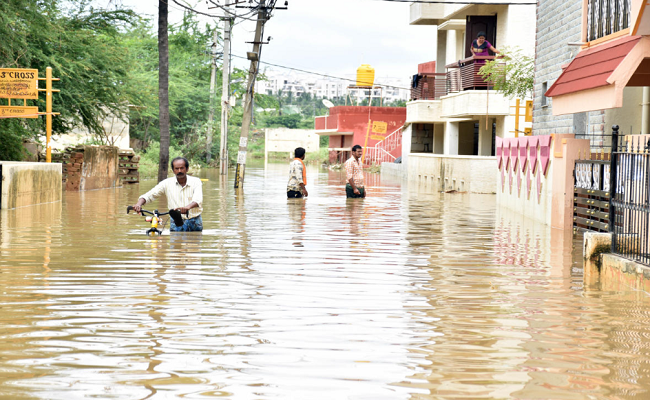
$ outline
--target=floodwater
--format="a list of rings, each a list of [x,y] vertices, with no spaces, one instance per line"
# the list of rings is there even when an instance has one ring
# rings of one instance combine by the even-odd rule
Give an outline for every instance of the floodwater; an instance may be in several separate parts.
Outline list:
[[[0,399],[200,399],[216,397],[248,399],[650,399],[650,298],[645,292],[605,292],[582,284],[580,240],[562,236],[512,213],[497,211],[493,195],[429,194],[396,181],[371,175],[367,200],[345,200],[340,172],[309,169],[309,199],[285,199],[287,165],[270,165],[266,168],[248,166],[244,194],[235,197],[231,179],[224,183],[214,171],[204,171],[204,232],[145,237],[146,222],[124,210],[155,183],[151,181],[118,189],[65,194],[63,203],[0,211]]]

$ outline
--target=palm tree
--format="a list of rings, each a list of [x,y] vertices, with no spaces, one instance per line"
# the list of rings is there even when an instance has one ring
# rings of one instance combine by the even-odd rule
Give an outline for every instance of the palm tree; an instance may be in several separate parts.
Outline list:
[[[160,141],[160,152],[158,176],[158,182],[167,178],[169,159],[170,131],[168,83],[169,75],[169,58],[168,35],[168,3],[164,0],[159,0],[158,33],[159,67],[159,119]]]

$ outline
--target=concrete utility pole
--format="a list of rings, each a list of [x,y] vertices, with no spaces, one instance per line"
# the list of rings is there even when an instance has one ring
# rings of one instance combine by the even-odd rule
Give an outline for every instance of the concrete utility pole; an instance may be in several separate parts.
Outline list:
[[[234,188],[237,189],[243,187],[247,150],[248,138],[252,116],[252,109],[255,80],[258,72],[261,46],[264,25],[267,19],[266,0],[260,0],[255,36],[253,44],[253,51],[248,54],[248,59],[251,61],[249,70],[242,122],[238,156],[237,161],[236,174],[234,182]]]
[[[222,83],[221,114],[221,129],[220,152],[220,175],[227,175],[228,161],[227,141],[228,133],[228,112],[231,105],[229,101],[230,91],[230,47],[233,19],[228,15],[224,20],[224,45],[222,69]]]
[[[211,162],[212,154],[213,131],[214,119],[214,106],[215,88],[217,60],[217,54],[216,54],[218,34],[216,27],[215,28],[213,42],[211,46],[212,58],[212,66],[210,84],[210,96],[209,100],[210,104],[210,111],[208,125],[207,129],[206,148],[206,161],[208,164]]]

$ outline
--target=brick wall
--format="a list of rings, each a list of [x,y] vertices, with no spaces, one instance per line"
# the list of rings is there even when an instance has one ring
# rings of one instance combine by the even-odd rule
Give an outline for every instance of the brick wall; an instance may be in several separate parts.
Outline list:
[[[534,94],[533,125],[533,134],[540,135],[574,133],[602,133],[604,115],[602,111],[591,112],[587,115],[573,114],[557,116],[552,116],[552,98],[546,98],[548,106],[542,107],[544,93],[542,84],[546,81],[548,90],[562,72],[561,66],[569,63],[578,53],[580,46],[569,46],[568,43],[581,41],[582,0],[547,0],[538,2],[537,13],[536,56]]]
[[[432,153],[433,151],[434,129],[434,124],[412,124],[411,148],[411,152],[415,153],[419,153],[423,152]]]

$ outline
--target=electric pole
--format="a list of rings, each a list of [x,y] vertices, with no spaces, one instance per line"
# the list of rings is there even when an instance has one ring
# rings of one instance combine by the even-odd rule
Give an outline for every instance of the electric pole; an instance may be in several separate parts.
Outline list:
[[[256,27],[255,38],[253,44],[253,51],[248,54],[248,59],[251,61],[248,76],[247,87],[244,106],[238,155],[237,159],[236,174],[234,182],[234,189],[243,188],[247,151],[248,138],[252,117],[252,107],[254,91],[254,86],[259,66],[260,52],[264,25],[267,19],[266,0],[260,0]]]
[[[221,109],[220,166],[220,175],[227,175],[228,161],[227,141],[228,129],[228,113],[231,106],[229,98],[230,96],[230,50],[231,34],[233,22],[233,18],[228,14],[224,20],[224,44],[222,70],[222,88]]]
[[[206,148],[206,161],[208,164],[211,162],[212,154],[213,130],[214,120],[214,107],[215,87],[216,75],[217,61],[216,63],[217,56],[216,52],[217,46],[218,33],[216,27],[215,28],[213,42],[211,46],[212,60],[212,67],[210,83],[210,94],[209,103],[210,111],[208,125],[207,129]]]

